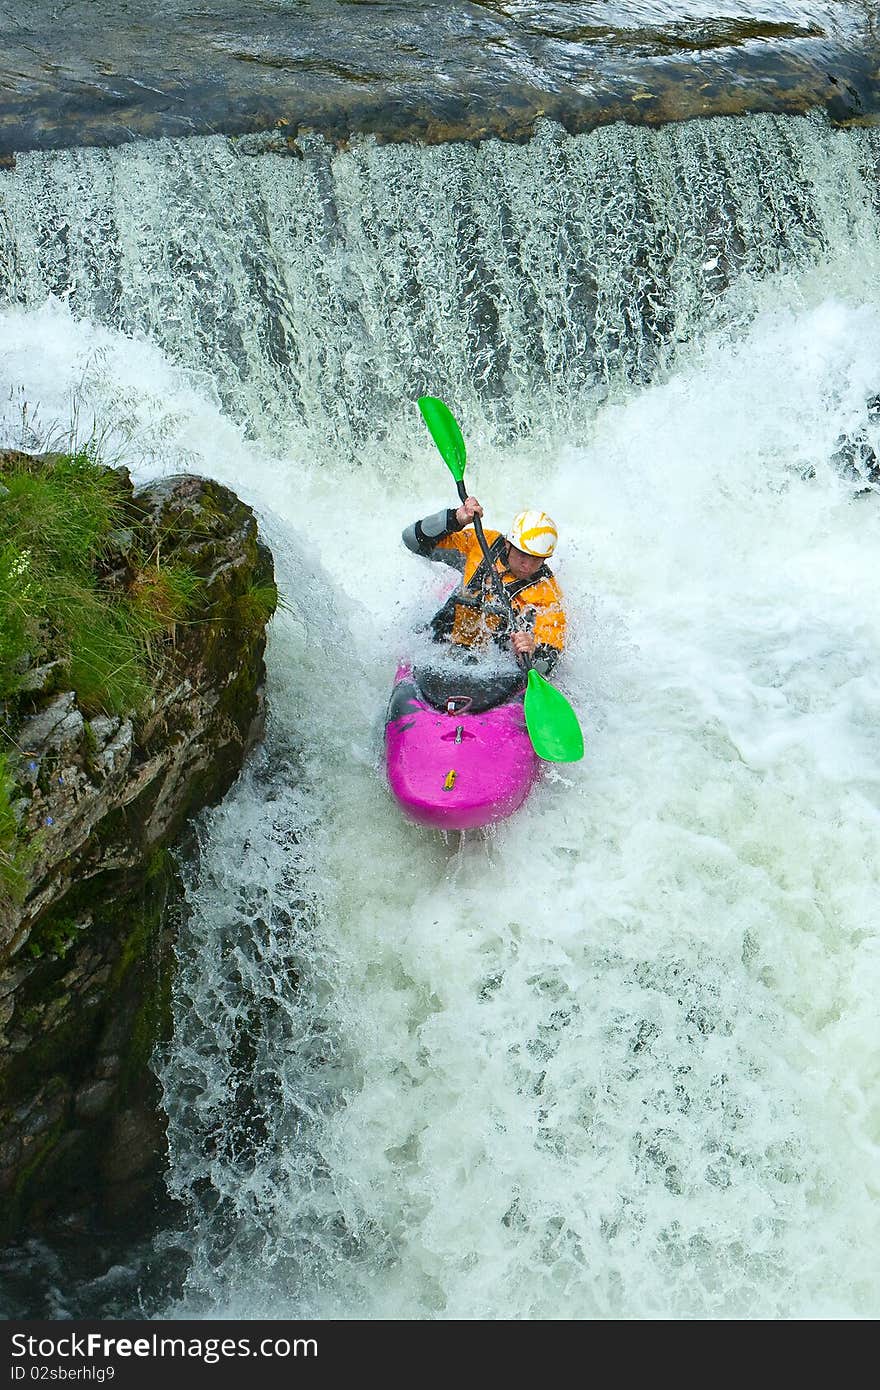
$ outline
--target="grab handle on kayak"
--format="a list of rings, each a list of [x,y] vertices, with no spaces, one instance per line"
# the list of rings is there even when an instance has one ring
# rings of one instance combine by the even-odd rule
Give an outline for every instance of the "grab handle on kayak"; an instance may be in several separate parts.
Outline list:
[[[467,712],[470,708],[473,702],[473,697],[465,695],[452,695],[447,697],[446,702],[446,712],[450,715]]]
[[[470,731],[465,729],[463,725],[459,724],[453,729],[441,736],[442,740],[459,745],[466,740],[471,740],[475,738],[475,734]]]

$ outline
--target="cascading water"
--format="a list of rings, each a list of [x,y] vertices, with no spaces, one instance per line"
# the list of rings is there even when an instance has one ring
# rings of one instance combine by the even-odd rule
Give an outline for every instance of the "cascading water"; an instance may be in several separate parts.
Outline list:
[[[573,139],[548,126],[527,146],[329,148],[305,141],[298,158],[246,157],[224,138],[22,158],[2,184],[4,435],[94,417],[136,474],[193,467],[229,483],[257,508],[289,606],[274,618],[268,654],[270,719],[265,746],[222,805],[202,819],[180,950],[174,1045],[158,1063],[170,1119],[171,1187],[187,1206],[186,1283],[161,1316],[445,1318],[876,1317],[880,1113],[876,1080],[877,900],[880,841],[880,615],[875,580],[880,533],[877,488],[833,463],[838,436],[872,430],[864,403],[880,389],[880,135],[832,131],[820,121],[757,117],[637,132],[620,126]],[[522,505],[544,505],[561,523],[558,573],[576,621],[560,679],[588,734],[585,762],[549,770],[522,812],[490,833],[452,842],[402,821],[382,781],[382,713],[396,658],[436,599],[437,574],[399,546],[401,526],[450,500],[450,479],[419,422],[414,400],[428,390],[452,404],[470,446],[469,480],[496,524]]]
[[[321,142],[299,142],[296,157],[243,156],[257,144],[214,139],[23,157],[3,188],[9,228],[0,245],[0,262],[11,301],[38,305],[50,294],[65,299],[75,314],[151,340],[207,385],[250,435],[349,468],[372,443],[385,456],[399,420],[426,381],[440,384],[475,430],[485,421],[533,438],[555,423],[563,440],[585,427],[596,395],[616,383],[649,380],[667,365],[678,344],[715,320],[729,282],[812,266],[825,249],[873,240],[876,214],[876,137],[833,135],[824,123],[757,118],[669,126],[652,134],[618,125],[575,140],[548,124],[528,146],[381,147],[369,142],[337,155]],[[395,469],[413,452],[410,418],[393,453]]]

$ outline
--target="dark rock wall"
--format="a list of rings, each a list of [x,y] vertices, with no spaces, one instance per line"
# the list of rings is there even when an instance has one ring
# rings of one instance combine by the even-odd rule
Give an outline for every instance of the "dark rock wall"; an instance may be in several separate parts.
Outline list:
[[[232,492],[211,480],[182,476],[161,480],[130,496],[132,530],[119,535],[119,552],[108,561],[109,582],[131,583],[127,550],[136,536],[140,548],[182,562],[201,579],[196,604],[160,655],[155,687],[145,709],[131,715],[86,717],[72,691],[54,689],[55,675],[35,676],[6,720],[21,841],[29,848],[26,894],[18,906],[5,905],[0,926],[0,1231],[5,1239],[58,1214],[79,1223],[122,1218],[153,1197],[164,1156],[163,1124],[149,1058],[168,1033],[176,874],[169,848],[178,842],[189,817],[227,792],[262,726],[266,623],[275,603],[272,556],[258,538],[255,516]]]

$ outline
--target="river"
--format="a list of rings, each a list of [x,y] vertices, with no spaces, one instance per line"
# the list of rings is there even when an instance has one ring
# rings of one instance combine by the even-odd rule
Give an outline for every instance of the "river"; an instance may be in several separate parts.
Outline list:
[[[272,131],[280,147],[304,130],[316,130],[338,145],[367,132],[385,140],[528,139],[540,119],[553,119],[573,134],[619,120],[650,125],[708,115],[825,110],[840,124],[876,121],[880,112],[877,9],[874,0],[506,0],[163,0],[156,13],[129,0],[31,0],[27,6],[0,3],[0,162],[24,150],[125,143],[134,139]]]
[[[865,403],[880,390],[880,131],[838,128],[821,113],[684,121],[655,130],[613,125],[574,135],[546,120],[527,143],[382,144],[301,136],[295,157],[215,136],[21,154],[0,185],[0,443],[90,436],[141,478],[192,468],[223,480],[254,506],[274,552],[284,604],[270,627],[267,741],[223,804],[200,819],[198,854],[184,867],[191,920],[180,942],[173,1045],[156,1061],[170,1119],[170,1188],[184,1217],[135,1250],[29,1246],[7,1259],[8,1307],[48,1316],[437,1319],[869,1319],[878,1316],[877,902],[880,855],[880,512],[876,484],[834,462],[840,435],[880,440]],[[402,526],[455,499],[414,403],[426,391],[451,404],[469,442],[469,482],[497,526],[522,506],[544,506],[560,523],[557,571],[575,621],[559,682],[586,729],[585,761],[548,769],[523,810],[491,832],[446,838],[402,820],[382,777],[382,716],[396,661],[437,600],[438,573],[400,545]]]

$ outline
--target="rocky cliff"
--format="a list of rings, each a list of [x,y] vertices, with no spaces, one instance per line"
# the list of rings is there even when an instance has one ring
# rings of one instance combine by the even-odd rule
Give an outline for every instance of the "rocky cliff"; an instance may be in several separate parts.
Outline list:
[[[0,726],[5,773],[0,804],[0,1011],[0,1187],[4,1238],[60,1214],[77,1223],[127,1218],[152,1197],[164,1154],[163,1125],[149,1058],[167,1034],[175,923],[175,847],[190,816],[228,790],[262,724],[265,630],[276,601],[271,554],[260,541],[254,514],[233,493],[211,480],[190,476],[167,477],[135,492],[125,470],[114,470],[112,507],[93,561],[97,601],[110,604],[114,623],[136,616],[138,649],[123,648],[120,661],[141,662],[148,681],[130,707],[75,678],[76,664],[51,611],[53,587],[44,583],[44,605],[1,689]],[[15,477],[51,472],[56,462],[0,453],[0,552],[15,550],[2,516],[15,510]],[[30,561],[27,548],[6,566],[8,613],[16,614],[10,583]],[[187,600],[172,603],[170,575]]]

